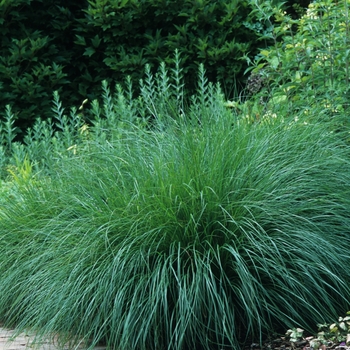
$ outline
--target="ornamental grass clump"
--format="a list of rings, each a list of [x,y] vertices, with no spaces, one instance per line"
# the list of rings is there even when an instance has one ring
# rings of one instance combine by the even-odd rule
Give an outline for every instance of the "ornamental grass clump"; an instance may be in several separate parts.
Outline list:
[[[297,325],[305,329],[333,318],[349,306],[350,291],[347,247],[350,243],[350,169],[347,146],[322,123],[308,124],[282,122],[277,116],[271,123],[249,124],[226,108],[219,88],[206,83],[202,75],[199,91],[187,108],[176,109],[176,101],[171,103],[171,113],[165,114],[168,106],[163,99],[161,119],[157,114],[157,105],[148,105],[153,124],[146,126],[125,122],[116,130],[110,130],[112,139],[91,139],[88,146],[73,158],[65,158],[56,164],[49,177],[30,182],[18,189],[19,195],[2,207],[0,213],[1,255],[0,318],[5,325],[36,329],[38,339],[45,336],[58,337],[61,344],[77,345],[82,340],[91,347],[100,343],[116,349],[237,349],[248,337],[259,341],[271,331]]]

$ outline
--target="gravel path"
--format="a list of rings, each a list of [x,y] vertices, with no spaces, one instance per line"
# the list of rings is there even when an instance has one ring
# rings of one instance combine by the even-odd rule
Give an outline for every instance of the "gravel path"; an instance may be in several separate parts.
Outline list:
[[[35,348],[37,350],[58,350],[58,347],[51,343],[47,342],[43,342],[40,344],[32,344],[34,337],[33,335],[28,335],[23,333],[19,335],[14,339],[12,339],[14,331],[0,327],[0,350],[20,350],[31,349]],[[106,347],[97,347],[93,350],[106,350]],[[63,349],[66,350],[71,350],[68,346]],[[85,349],[82,345],[79,349]]]

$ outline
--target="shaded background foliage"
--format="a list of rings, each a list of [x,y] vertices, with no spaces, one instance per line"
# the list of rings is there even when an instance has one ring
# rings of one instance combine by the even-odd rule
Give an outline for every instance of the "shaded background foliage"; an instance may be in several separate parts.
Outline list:
[[[73,43],[74,35],[74,27],[79,16],[84,16],[77,1],[67,2],[61,2],[62,6],[55,5],[53,1],[42,1],[20,0],[18,1],[6,1],[1,3],[0,12],[1,36],[0,73],[2,85],[0,92],[0,108],[2,112],[6,104],[12,105],[14,112],[18,113],[18,122],[24,129],[38,117],[46,118],[50,111],[53,91],[58,90],[64,100],[74,104],[79,97],[77,93],[78,61],[79,53]]]
[[[247,66],[246,57],[254,57],[260,47],[269,43],[260,40],[265,30],[263,21],[259,19],[257,14],[251,15],[251,11],[254,5],[252,0],[238,1],[185,0],[181,1],[165,0],[90,0],[86,1],[20,0],[2,0],[0,6],[0,117],[4,115],[5,105],[10,104],[17,116],[17,125],[23,130],[32,124],[37,117],[46,118],[51,114],[52,91],[58,90],[64,104],[79,106],[87,97],[90,101],[100,96],[102,80],[123,82],[129,74],[135,86],[143,75],[146,62],[156,68],[161,61],[169,62],[176,48],[181,54],[187,89],[192,90],[195,85],[198,64],[203,63],[206,68],[208,78],[212,81],[220,81],[227,95],[235,94],[245,82],[243,72]],[[301,6],[308,5],[301,0]]]

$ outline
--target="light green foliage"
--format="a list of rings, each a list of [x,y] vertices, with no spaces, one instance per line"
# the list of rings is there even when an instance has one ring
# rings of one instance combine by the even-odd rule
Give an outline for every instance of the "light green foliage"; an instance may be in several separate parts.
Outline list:
[[[289,338],[291,342],[295,342],[301,339],[303,335],[304,330],[300,328],[291,328],[293,329],[289,329],[286,333],[286,336],[289,337]]]
[[[342,342],[342,341],[346,342],[346,345],[349,346],[350,344],[350,312],[347,312],[345,317],[339,317],[338,321],[329,325],[330,324],[322,324],[318,325],[320,331],[321,330],[322,331],[321,336],[322,334],[325,339],[333,340],[332,341]]]
[[[18,129],[13,126],[15,119],[10,107],[7,108],[7,118],[0,126],[0,138],[2,142],[2,149],[4,154],[1,165],[1,175],[6,178],[6,166],[11,165],[17,167],[19,163],[28,161],[31,162],[36,171],[47,171],[60,159],[67,156],[74,155],[77,145],[86,139],[86,130],[82,114],[78,112],[76,108],[72,108],[68,116],[64,111],[57,92],[55,91],[53,101],[53,120],[49,118],[46,121],[38,118],[32,128],[28,128],[26,133],[23,138],[23,142],[15,141],[18,134]]]
[[[14,148],[14,141],[17,135],[17,127],[14,126],[15,120],[15,116],[12,112],[11,106],[7,105],[5,111],[5,116],[4,120],[0,121],[0,177],[3,177],[6,172],[5,168],[8,164],[13,154]]]
[[[17,161],[17,165],[15,166],[9,166],[8,169],[7,169],[11,177],[11,181],[20,186],[24,186],[28,185],[33,178],[33,168],[28,158],[25,158],[22,163]]]
[[[157,119],[169,114],[175,118],[180,115],[185,103],[183,76],[179,52],[176,50],[174,56],[174,67],[169,75],[164,64],[162,63],[155,79],[151,73],[148,65],[145,69],[145,81],[140,80],[140,97],[133,99],[134,93],[130,77],[126,79],[124,90],[119,83],[112,90],[106,81],[102,81],[102,99],[92,101],[89,109],[90,102],[86,98],[78,108],[72,107],[68,113],[63,106],[57,91],[53,92],[52,111],[52,117],[45,120],[38,118],[32,127],[27,129],[22,142],[17,141],[19,129],[15,126],[16,118],[10,106],[6,106],[6,119],[0,123],[0,152],[2,152],[1,163],[1,175],[4,179],[8,175],[7,166],[18,167],[18,163],[30,161],[35,171],[47,173],[61,159],[65,157],[78,156],[89,146],[89,142],[111,141],[119,136],[119,130],[132,125],[152,128],[152,120]],[[86,119],[86,112],[92,117],[89,123]]]
[[[335,343],[344,342],[348,347],[350,344],[350,312],[346,312],[346,316],[338,318],[338,321],[331,324],[323,323],[325,324],[318,324],[319,331],[317,335],[313,340],[313,344],[327,344],[327,342],[337,342]]]
[[[283,10],[271,8],[264,2],[265,7],[257,9],[269,20],[274,20],[275,24],[271,26],[270,36],[275,39],[275,45],[267,49],[261,50],[254,64],[250,69],[252,73],[248,85],[248,90],[265,104],[266,108],[278,108],[281,104],[281,99],[285,100],[283,104],[288,106],[290,115],[308,121],[314,114],[310,110],[315,107],[319,107],[319,114],[325,119],[334,120],[335,129],[343,129],[348,127],[348,118],[343,118],[349,106],[349,81],[350,77],[349,64],[349,43],[350,37],[349,28],[349,1],[316,0],[310,4],[304,16],[299,20],[292,20]]]
[[[100,342],[117,349],[164,350],[238,348],[246,338],[260,339],[272,330],[299,325],[307,330],[334,317],[349,305],[350,274],[346,264],[350,222],[350,168],[348,147],[330,129],[328,123],[291,121],[272,110],[265,123],[252,123],[229,108],[218,85],[208,83],[203,66],[199,69],[198,89],[187,105],[183,103],[181,71],[168,71],[163,64],[155,76],[147,68],[140,95],[133,97],[130,84],[126,91],[117,85],[114,91],[104,82],[102,104],[95,101],[67,119],[56,94],[54,104],[55,119],[58,127],[53,134],[38,131],[40,142],[54,150],[55,141],[62,137],[62,156],[50,166],[49,177],[37,174],[35,180],[19,188],[16,197],[2,206],[0,213],[1,242],[0,247],[0,316],[5,325],[36,329],[38,338],[59,335],[59,342],[77,344],[82,338],[92,346]],[[96,118],[87,130],[80,116],[89,107]],[[37,130],[50,130],[47,124],[38,124]],[[80,130],[84,130],[84,138],[80,139]],[[73,142],[77,147],[67,151]]]
[[[330,342],[335,343],[339,343],[344,342],[346,346],[350,346],[350,312],[347,312],[345,317],[339,317],[337,322],[330,324],[325,323],[321,324],[318,324],[318,331],[317,336],[307,338],[310,343],[310,347],[318,349],[322,347],[323,350],[325,345],[329,345]],[[292,343],[302,339],[304,330],[299,328],[289,329],[286,333]]]

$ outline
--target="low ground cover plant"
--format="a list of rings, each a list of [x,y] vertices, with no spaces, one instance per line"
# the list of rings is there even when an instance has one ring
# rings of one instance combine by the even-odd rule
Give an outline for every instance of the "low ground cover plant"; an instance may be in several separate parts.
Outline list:
[[[326,323],[322,324],[318,324],[318,331],[317,335],[311,336],[304,338],[304,330],[300,328],[289,329],[286,333],[287,336],[293,344],[294,343],[299,342],[303,340],[307,340],[312,348],[317,349],[324,349],[335,344],[339,344],[340,347],[348,347],[350,344],[350,311],[348,311],[344,317],[339,317],[337,322],[330,324]]]
[[[61,343],[77,344],[82,339],[92,346],[100,342],[117,349],[220,349],[238,348],[249,337],[260,339],[270,332],[297,324],[306,329],[335,317],[349,307],[350,273],[346,264],[350,222],[350,170],[348,146],[335,134],[327,121],[307,123],[276,114],[263,122],[251,123],[227,107],[219,87],[206,82],[204,71],[200,70],[198,91],[186,107],[181,98],[182,88],[178,70],[169,75],[163,66],[156,78],[149,74],[142,86],[140,98],[135,98],[119,87],[112,96],[106,84],[102,108],[95,101],[91,107],[94,114],[104,113],[105,118],[97,118],[84,142],[76,147],[74,157],[63,157],[52,165],[49,176],[36,175],[40,180],[18,184],[16,197],[0,209],[1,251],[0,316],[5,325],[16,325],[19,330],[30,327],[36,330],[38,338],[58,334]]]

